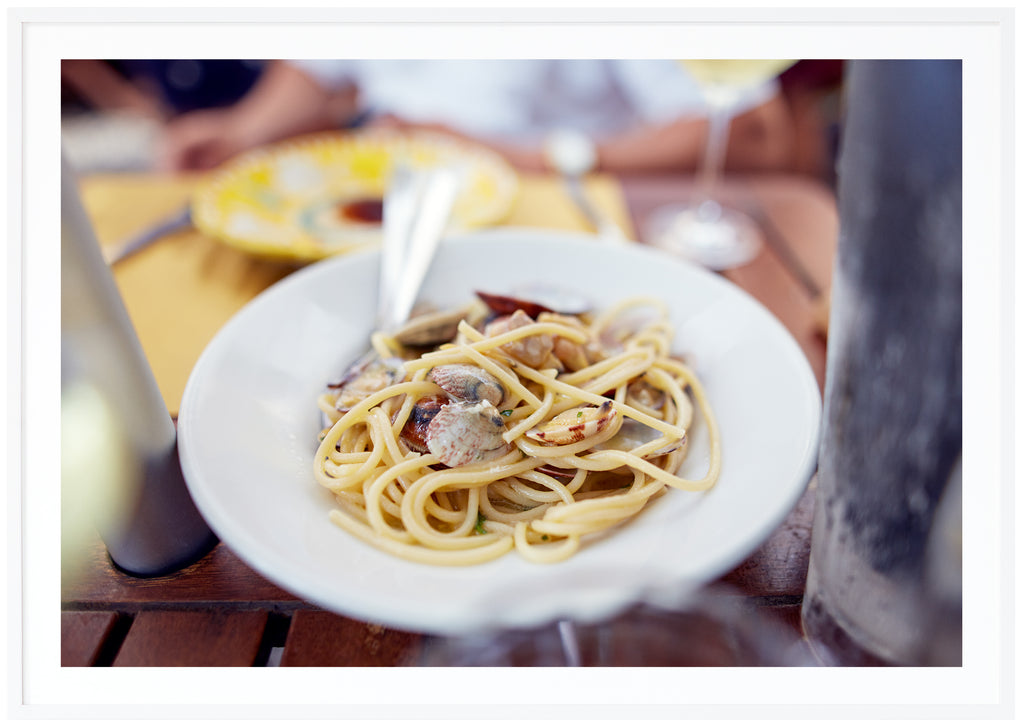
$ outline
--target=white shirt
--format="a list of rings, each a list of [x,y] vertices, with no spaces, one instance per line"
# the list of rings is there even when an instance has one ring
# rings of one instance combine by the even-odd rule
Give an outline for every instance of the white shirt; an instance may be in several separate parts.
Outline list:
[[[479,137],[534,143],[556,128],[570,128],[597,139],[641,125],[664,123],[680,117],[706,114],[706,106],[698,86],[681,65],[671,60],[307,60],[291,62],[331,89],[350,81],[359,87],[364,108],[372,113],[390,113],[413,122],[445,124]],[[775,93],[777,86],[771,83],[746,92],[737,111],[763,103]]]

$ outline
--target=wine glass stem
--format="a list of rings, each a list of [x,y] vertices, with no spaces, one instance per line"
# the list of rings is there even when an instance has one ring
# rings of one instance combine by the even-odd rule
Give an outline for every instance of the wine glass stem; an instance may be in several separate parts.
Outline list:
[[[582,664],[579,643],[576,632],[575,625],[571,620],[563,619],[558,622],[558,629],[561,642],[566,659],[567,666],[581,666]]]
[[[723,170],[731,120],[731,111],[729,106],[719,103],[713,103],[710,110],[708,131],[702,164],[698,177],[698,195],[700,203],[714,201],[714,191]]]

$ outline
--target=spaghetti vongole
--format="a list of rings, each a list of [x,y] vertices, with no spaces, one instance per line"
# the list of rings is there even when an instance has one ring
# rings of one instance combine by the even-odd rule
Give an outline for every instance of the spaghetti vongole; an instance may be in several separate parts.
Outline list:
[[[572,556],[585,535],[607,530],[629,519],[670,488],[699,491],[711,488],[718,478],[721,460],[718,427],[699,380],[685,363],[671,354],[672,330],[665,304],[648,298],[626,300],[600,314],[566,314],[518,305],[519,301],[495,298],[507,306],[497,312],[482,303],[463,311],[441,345],[416,349],[397,335],[373,334],[373,351],[322,394],[318,402],[327,422],[315,458],[316,481],[333,492],[339,506],[329,514],[334,524],[386,551],[408,560],[443,565],[469,565],[495,559],[513,549],[532,562],[555,562]],[[676,475],[686,455],[695,405],[701,412],[710,443],[708,472],[698,480]]]

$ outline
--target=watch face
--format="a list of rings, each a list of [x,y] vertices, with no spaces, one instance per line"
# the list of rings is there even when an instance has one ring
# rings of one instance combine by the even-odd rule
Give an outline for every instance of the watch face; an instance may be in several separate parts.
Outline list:
[[[596,148],[591,139],[586,135],[574,130],[558,130],[549,135],[545,141],[545,156],[552,167],[561,173],[575,175],[583,174],[593,169],[596,162]]]

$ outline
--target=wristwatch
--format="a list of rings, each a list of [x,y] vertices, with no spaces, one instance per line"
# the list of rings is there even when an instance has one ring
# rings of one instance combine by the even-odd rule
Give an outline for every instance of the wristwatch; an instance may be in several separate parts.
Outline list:
[[[570,129],[559,129],[548,134],[544,141],[543,148],[545,160],[551,168],[562,174],[572,176],[580,176],[595,169],[597,162],[597,148],[593,141],[586,135],[578,131]]]

